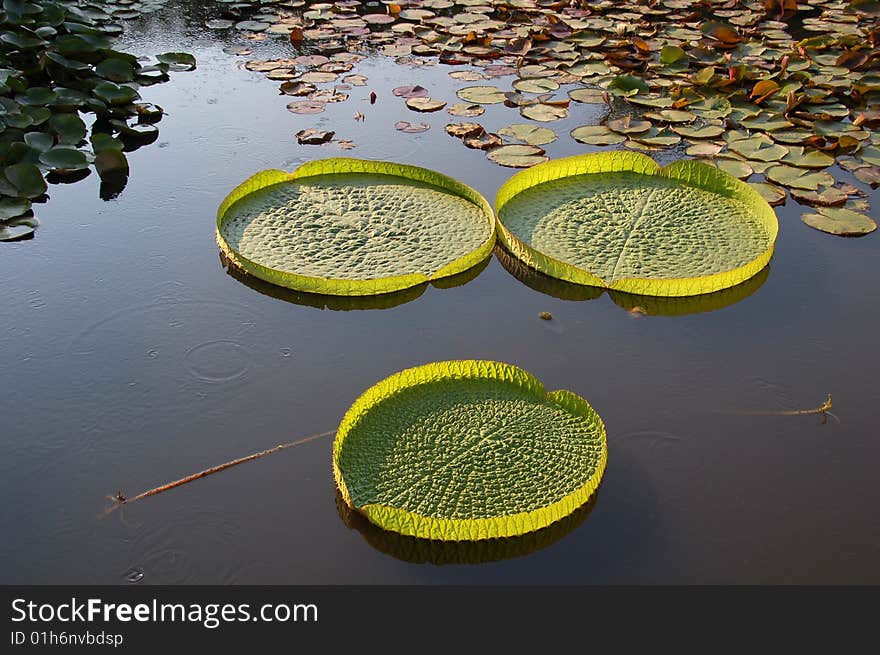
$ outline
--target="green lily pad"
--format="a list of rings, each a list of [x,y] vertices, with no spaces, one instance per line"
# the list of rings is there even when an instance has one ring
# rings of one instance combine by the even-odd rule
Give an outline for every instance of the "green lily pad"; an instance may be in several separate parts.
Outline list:
[[[438,100],[427,97],[414,97],[406,100],[406,106],[411,110],[423,113],[439,111],[445,107],[447,102]]]
[[[559,83],[552,79],[544,77],[529,77],[516,80],[513,84],[514,88],[521,92],[532,93],[545,93],[555,91],[560,87]]]
[[[809,213],[801,215],[803,222],[816,229],[831,234],[850,237],[861,236],[872,232],[877,229],[877,224],[873,219],[861,213],[844,208],[823,208],[818,208],[817,213]]]
[[[606,96],[606,92],[601,89],[587,88],[579,88],[569,91],[569,98],[574,101],[589,104],[607,104]]]
[[[786,191],[778,186],[764,182],[748,183],[757,191],[771,207],[779,206],[785,204],[786,200]]]
[[[715,138],[724,133],[725,129],[723,126],[717,125],[692,126],[688,125],[673,125],[670,129],[677,134],[688,139],[710,139]]]
[[[817,150],[808,150],[800,146],[788,146],[788,153],[781,161],[785,163],[799,168],[822,169],[834,165],[835,161],[834,157],[824,152]]]
[[[504,92],[496,86],[470,86],[458,90],[456,94],[459,98],[469,103],[482,104],[496,104],[504,102],[505,98]]]
[[[614,95],[623,96],[633,96],[639,94],[647,94],[650,90],[648,84],[642,78],[631,75],[625,74],[613,78],[606,89]]]
[[[645,155],[632,152],[601,152],[552,161],[517,174],[501,187],[495,201],[499,219],[499,240],[512,253],[537,271],[571,282],[654,296],[683,296],[707,293],[739,284],[761,270],[771,257],[778,228],[776,215],[756,190],[707,164],[682,159],[664,168]]]
[[[116,83],[133,81],[135,74],[134,68],[130,62],[126,60],[118,58],[108,58],[98,64],[95,68],[95,73],[99,76]]]
[[[450,541],[469,541],[526,534],[552,524],[585,504],[597,489],[607,461],[607,438],[602,420],[584,399],[567,390],[550,392],[531,374],[508,364],[473,360],[434,363],[400,372],[374,385],[355,401],[340,423],[333,446],[333,472],[343,502],[383,529],[421,538]]]
[[[64,171],[81,170],[87,168],[89,163],[84,153],[74,148],[66,147],[54,147],[41,154],[39,159],[42,164],[53,170]]]
[[[20,163],[8,166],[4,169],[5,177],[16,189],[19,195],[25,198],[32,198],[40,196],[46,193],[47,189],[47,185],[40,170],[36,165],[29,163]]]
[[[728,147],[730,150],[750,160],[756,161],[771,162],[779,161],[788,155],[790,151],[788,147],[776,144],[770,139],[762,135],[761,135],[729,142]]]
[[[630,115],[619,118],[606,121],[606,127],[615,132],[626,135],[637,134],[642,134],[648,132],[652,126],[649,121],[639,120],[634,120]]]
[[[115,176],[127,176],[129,169],[128,163],[124,153],[120,150],[108,147],[96,153],[94,164],[99,176],[103,179]]]
[[[746,162],[738,159],[718,158],[713,162],[716,167],[735,178],[742,180],[749,178],[754,172],[753,168]]]
[[[169,52],[155,56],[160,63],[169,64],[172,70],[185,71],[190,71],[196,69],[196,59],[192,54],[183,52]]]
[[[498,130],[499,135],[508,137],[532,146],[544,145],[552,142],[557,139],[556,133],[551,129],[528,124],[512,124]]]
[[[626,139],[625,135],[619,134],[612,131],[607,127],[602,125],[589,125],[578,127],[573,129],[570,134],[572,138],[581,143],[600,146],[605,145],[613,145],[623,143]]]
[[[849,197],[849,194],[839,188],[829,187],[818,191],[794,189],[791,190],[791,195],[799,202],[813,206],[839,206],[845,204]]]
[[[696,118],[696,114],[688,111],[665,109],[658,112],[650,112],[645,114],[645,118],[654,121],[672,123],[688,123],[693,122]]]
[[[468,117],[474,117],[479,116],[485,113],[485,108],[478,104],[468,103],[457,103],[447,107],[447,112],[453,116]]]
[[[262,280],[304,291],[334,295],[372,295],[399,290],[459,273],[487,258],[494,243],[494,218],[488,203],[474,190],[450,178],[422,168],[398,164],[352,159],[330,159],[308,162],[290,174],[275,169],[258,173],[231,192],[218,208],[217,239],[224,254],[233,263]]]
[[[105,81],[96,85],[93,91],[96,97],[111,105],[120,105],[129,104],[140,98],[138,92],[129,86],[119,85],[109,81]]]
[[[24,216],[0,222],[0,241],[6,242],[19,241],[32,238],[39,222],[34,216]]]
[[[7,221],[17,217],[27,212],[31,209],[31,203],[28,199],[4,197],[0,199],[0,221]]]
[[[813,172],[795,167],[786,165],[777,165],[765,170],[765,176],[771,181],[786,187],[798,189],[812,190],[815,191],[821,186],[833,186],[834,180],[830,174],[822,172]]]
[[[523,117],[540,122],[550,122],[564,118],[568,115],[568,111],[566,107],[542,103],[525,106],[520,107],[520,113]]]
[[[506,145],[490,150],[487,155],[488,159],[502,166],[517,168],[527,168],[548,161],[544,150],[536,146],[528,145]]]

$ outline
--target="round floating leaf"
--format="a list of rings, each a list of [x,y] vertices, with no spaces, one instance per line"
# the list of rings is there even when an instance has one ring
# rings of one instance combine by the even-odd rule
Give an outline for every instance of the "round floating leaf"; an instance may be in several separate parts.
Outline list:
[[[844,208],[829,208],[823,207],[818,209],[818,213],[810,213],[802,215],[803,222],[816,229],[824,232],[841,236],[862,236],[877,229],[877,224],[873,219],[861,213]]]
[[[580,88],[569,91],[569,98],[574,101],[589,104],[606,104],[607,92],[600,89],[586,88]]]
[[[625,136],[611,131],[608,127],[601,125],[589,125],[575,128],[571,131],[570,135],[578,142],[590,145],[612,145],[622,143],[626,140]]]
[[[286,105],[287,109],[293,113],[310,115],[320,113],[324,111],[326,106],[325,102],[309,100],[304,100],[302,101],[295,101]]]
[[[554,277],[576,283],[653,296],[686,296],[712,292],[738,284],[760,271],[771,257],[778,228],[776,215],[756,190],[709,165],[693,161],[677,161],[664,168],[645,155],[631,152],[602,152],[552,161],[514,175],[499,191],[494,204],[499,218],[499,239],[508,250],[532,268]]]
[[[46,166],[54,170],[65,171],[80,170],[88,167],[89,163],[84,153],[74,148],[66,147],[56,147],[48,150],[40,155],[40,162]]]
[[[536,146],[547,144],[556,140],[557,136],[555,132],[548,128],[536,126],[529,124],[512,124],[498,130],[499,135],[506,136],[529,145]]]
[[[625,116],[620,118],[614,119],[607,121],[606,126],[611,130],[618,133],[627,135],[632,134],[641,134],[646,132],[651,129],[652,125],[649,121],[635,120],[630,116]]]
[[[47,185],[42,174],[36,165],[29,163],[20,163],[8,166],[4,169],[5,177],[15,188],[20,196],[27,198],[33,198],[43,195],[47,190]]]
[[[462,103],[457,103],[447,108],[447,112],[453,116],[468,117],[475,117],[485,113],[485,108],[478,104]]]
[[[816,191],[793,189],[791,191],[791,196],[799,202],[813,206],[837,206],[845,204],[849,197],[848,193],[843,190],[834,187],[830,187],[820,191]]]
[[[36,228],[40,223],[34,216],[23,216],[11,220],[0,222],[0,241],[8,242],[25,240],[33,237]]]
[[[725,129],[723,126],[710,125],[700,126],[673,125],[670,129],[681,136],[690,139],[711,139],[719,136],[724,133]]]
[[[323,131],[312,128],[308,128],[300,131],[295,134],[298,143],[304,145],[319,145],[329,142],[333,137],[335,133],[332,131]]]
[[[785,204],[786,198],[786,194],[785,190],[775,185],[768,183],[759,182],[757,183],[749,183],[757,191],[771,207]]]
[[[785,165],[777,165],[769,168],[765,171],[765,176],[771,181],[786,187],[816,191],[821,186],[833,186],[834,180],[830,174],[822,172],[817,173],[791,166]]]
[[[395,129],[405,133],[419,133],[424,132],[430,129],[430,125],[427,123],[413,123],[406,121],[399,121],[395,123]]]
[[[782,160],[783,162],[799,168],[808,168],[823,169],[828,167],[834,165],[835,161],[834,157],[824,152],[817,150],[807,150],[800,146],[788,146],[788,153]]]
[[[183,52],[169,52],[155,56],[160,63],[169,64],[172,70],[183,71],[188,71],[196,69],[196,58],[191,54]]]
[[[0,199],[0,221],[7,221],[23,214],[31,209],[31,202],[26,199],[12,198],[4,197]]]
[[[752,168],[747,162],[736,159],[719,158],[713,161],[715,166],[726,173],[741,180],[749,178],[754,172]]]
[[[559,83],[552,79],[543,77],[534,77],[530,78],[520,78],[513,83],[513,87],[519,91],[530,93],[545,93],[555,91],[560,87]]]
[[[607,462],[607,442],[604,424],[586,400],[567,390],[547,392],[541,382],[524,370],[504,363],[472,360],[434,363],[399,372],[373,386],[357,399],[341,421],[333,446],[333,472],[344,503],[386,530],[422,538],[451,541],[470,541],[524,534],[548,526],[584,505],[597,489]]]
[[[615,77],[608,85],[607,90],[612,94],[625,97],[649,93],[649,86],[643,79],[635,76],[626,74]]]
[[[566,107],[542,103],[520,107],[520,113],[523,117],[540,122],[549,122],[561,119],[567,117],[568,111]]]
[[[456,95],[461,99],[469,103],[484,104],[495,104],[504,102],[505,98],[504,92],[496,86],[472,86],[463,88],[457,91]]]
[[[425,113],[438,111],[444,108],[447,105],[445,101],[436,100],[428,97],[414,97],[406,100],[406,104],[408,108],[414,111]]]
[[[547,161],[549,159],[544,155],[545,151],[539,147],[528,145],[507,145],[490,150],[487,155],[490,160],[502,166],[517,168],[527,168]]]
[[[333,295],[370,295],[391,292],[459,273],[486,259],[494,243],[494,216],[486,201],[473,189],[441,174],[421,168],[399,164],[340,158],[308,162],[290,174],[271,169],[254,175],[230,193],[218,209],[217,240],[229,260],[260,279],[303,291]]]
[[[113,176],[127,176],[129,169],[128,163],[124,153],[120,150],[107,147],[96,154],[94,164],[99,175],[102,179]]]
[[[459,123],[450,123],[445,126],[445,131],[451,136],[459,138],[466,138],[480,135],[485,133],[485,130],[479,123],[465,122]]]
[[[119,85],[109,81],[105,81],[96,85],[93,91],[94,95],[103,101],[111,105],[120,105],[129,104],[140,98],[139,93],[132,88],[127,86]]]
[[[396,96],[405,98],[428,97],[429,93],[427,89],[418,85],[413,86],[407,86],[397,87],[392,90],[392,93]]]
[[[98,64],[95,68],[95,73],[99,76],[114,82],[129,82],[134,80],[135,71],[133,66],[129,61],[119,58],[108,58]]]

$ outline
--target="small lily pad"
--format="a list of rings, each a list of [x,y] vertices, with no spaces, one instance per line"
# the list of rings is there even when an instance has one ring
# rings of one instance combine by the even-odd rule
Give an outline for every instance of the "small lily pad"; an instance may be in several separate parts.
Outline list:
[[[776,185],[764,182],[748,183],[756,190],[757,190],[767,203],[772,207],[783,205],[786,201],[786,191]]]
[[[505,98],[504,92],[496,86],[470,86],[458,90],[456,94],[459,98],[469,103],[484,104],[496,104],[504,102]]]
[[[66,147],[54,147],[41,154],[39,158],[40,163],[51,169],[58,171],[68,171],[81,170],[87,168],[89,164],[88,160],[83,152],[74,148]]]
[[[514,88],[521,92],[530,93],[545,93],[557,90],[560,86],[558,82],[550,78],[542,77],[529,77],[516,80],[513,84]]]
[[[569,98],[574,101],[589,104],[607,104],[607,92],[601,89],[587,88],[579,88],[569,91]]]
[[[468,103],[457,103],[447,107],[447,112],[453,116],[468,117],[475,117],[485,113],[485,108],[478,104]]]
[[[396,130],[406,133],[419,133],[424,132],[430,129],[430,124],[426,123],[412,123],[408,121],[397,121],[394,126]]]
[[[408,108],[414,111],[425,113],[438,111],[443,109],[448,104],[444,101],[433,99],[429,97],[414,97],[406,100],[406,104]]]
[[[765,176],[770,180],[785,187],[815,191],[821,186],[833,186],[834,180],[830,174],[823,172],[815,172],[786,165],[775,165],[765,171]]]
[[[801,215],[803,222],[816,229],[833,235],[852,237],[863,236],[872,232],[877,229],[877,224],[873,219],[861,213],[844,208],[823,208],[818,209],[817,213],[809,213]]]
[[[520,107],[520,113],[523,117],[540,122],[550,122],[562,119],[568,115],[568,111],[566,107],[542,103]]]
[[[544,155],[545,151],[539,147],[528,145],[506,145],[490,150],[486,156],[492,161],[503,166],[517,168],[527,168],[548,161],[548,158]]]
[[[600,146],[607,145],[612,145],[622,143],[626,140],[626,136],[611,131],[608,127],[600,125],[590,125],[578,127],[572,130],[570,134],[572,138],[581,143]]]
[[[5,167],[4,171],[6,179],[15,187],[19,195],[26,198],[33,198],[43,195],[47,190],[47,185],[40,170],[36,165],[29,163],[19,163]]]
[[[298,143],[305,145],[318,145],[329,142],[333,137],[335,133],[332,131],[323,131],[312,128],[308,128],[300,131],[295,134]]]
[[[556,140],[557,136],[555,132],[548,128],[536,126],[529,124],[512,124],[498,130],[499,135],[506,136],[532,146],[537,146],[547,144]]]

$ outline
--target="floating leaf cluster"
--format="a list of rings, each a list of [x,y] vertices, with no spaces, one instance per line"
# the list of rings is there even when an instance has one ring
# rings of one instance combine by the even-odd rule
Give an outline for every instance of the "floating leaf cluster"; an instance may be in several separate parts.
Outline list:
[[[799,4],[786,0],[669,0],[575,3],[558,0],[404,0],[370,4],[347,0],[329,3],[265,0],[225,4],[229,15],[242,18],[208,25],[242,30],[252,41],[279,35],[305,55],[267,70],[267,75],[310,84],[334,83],[366,54],[378,53],[412,69],[439,63],[456,67],[449,76],[465,85],[456,95],[463,103],[445,105],[454,116],[477,116],[487,103],[514,107],[524,119],[549,124],[577,111],[577,102],[605,105],[605,123],[575,128],[571,137],[584,144],[650,151],[675,147],[692,157],[709,159],[725,171],[754,183],[778,204],[786,199],[786,190],[815,193],[790,195],[802,204],[831,203],[862,214],[868,209],[863,191],[846,181],[846,171],[871,188],[880,183],[880,140],[873,130],[880,122],[880,31],[877,4],[864,0],[813,0]],[[348,74],[330,91],[298,86],[316,105],[335,100],[357,74]],[[432,98],[408,104],[413,110],[438,109],[452,98]],[[509,144],[489,138],[490,148]],[[492,80],[512,77],[509,87]],[[523,166],[540,162],[540,158],[523,160]]]
[[[18,240],[32,236],[36,223],[31,203],[46,200],[47,182],[70,182],[86,177],[93,166],[102,180],[101,195],[106,199],[119,193],[127,181],[128,163],[124,153],[158,138],[156,124],[164,114],[162,108],[140,100],[139,87],[167,80],[170,70],[189,70],[195,67],[195,59],[187,53],[168,53],[158,56],[155,64],[143,65],[136,56],[113,49],[113,40],[123,29],[115,20],[130,19],[163,7],[164,0],[85,2],[62,0],[35,3],[22,0],[3,0],[0,16],[0,214],[0,240]]]

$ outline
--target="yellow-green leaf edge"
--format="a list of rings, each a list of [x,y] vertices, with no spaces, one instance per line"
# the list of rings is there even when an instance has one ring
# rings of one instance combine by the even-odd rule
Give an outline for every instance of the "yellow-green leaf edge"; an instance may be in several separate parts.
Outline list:
[[[530,267],[553,277],[575,283],[648,296],[688,296],[709,293],[734,286],[752,277],[764,268],[772,257],[778,229],[778,221],[774,211],[758,192],[745,183],[711,165],[691,160],[679,160],[662,167],[650,157],[641,153],[624,151],[610,151],[584,154],[550,161],[515,174],[498,191],[495,200],[498,239],[505,248]],[[770,246],[751,262],[731,270],[699,277],[658,279],[642,278],[627,278],[609,283],[588,271],[542,253],[518,238],[504,226],[500,219],[501,209],[516,195],[529,188],[554,180],[571,176],[613,172],[630,172],[667,177],[721,195],[741,201],[751,209],[770,234]]]
[[[343,417],[335,437],[333,447],[333,471],[337,487],[345,504],[361,513],[371,522],[384,529],[415,537],[448,541],[470,541],[517,536],[543,528],[569,515],[587,502],[598,487],[607,464],[607,437],[604,422],[587,401],[569,390],[547,391],[541,381],[526,371],[510,364],[480,360],[453,360],[431,363],[400,371],[370,387],[356,400]],[[529,391],[540,401],[548,400],[572,414],[596,423],[599,427],[602,440],[602,456],[592,476],[579,488],[550,505],[532,511],[480,519],[450,519],[425,516],[393,507],[377,504],[355,507],[339,465],[339,457],[348,435],[372,408],[405,389],[427,383],[451,379],[472,379],[493,380],[514,384]]]
[[[483,261],[491,254],[496,238],[494,213],[487,200],[475,190],[453,178],[424,168],[404,164],[347,158],[329,158],[305,163],[290,173],[276,169],[264,170],[253,175],[230,192],[218,207],[215,236],[219,247],[230,262],[254,276],[277,285],[311,293],[344,296],[357,296],[376,295],[398,291],[463,272]],[[248,195],[272,185],[315,176],[346,173],[366,173],[393,176],[427,183],[472,202],[482,210],[491,228],[491,233],[487,240],[473,251],[447,264],[430,276],[419,273],[360,280],[312,277],[266,267],[243,256],[232,248],[223,237],[221,229],[228,210],[237,202]]]

